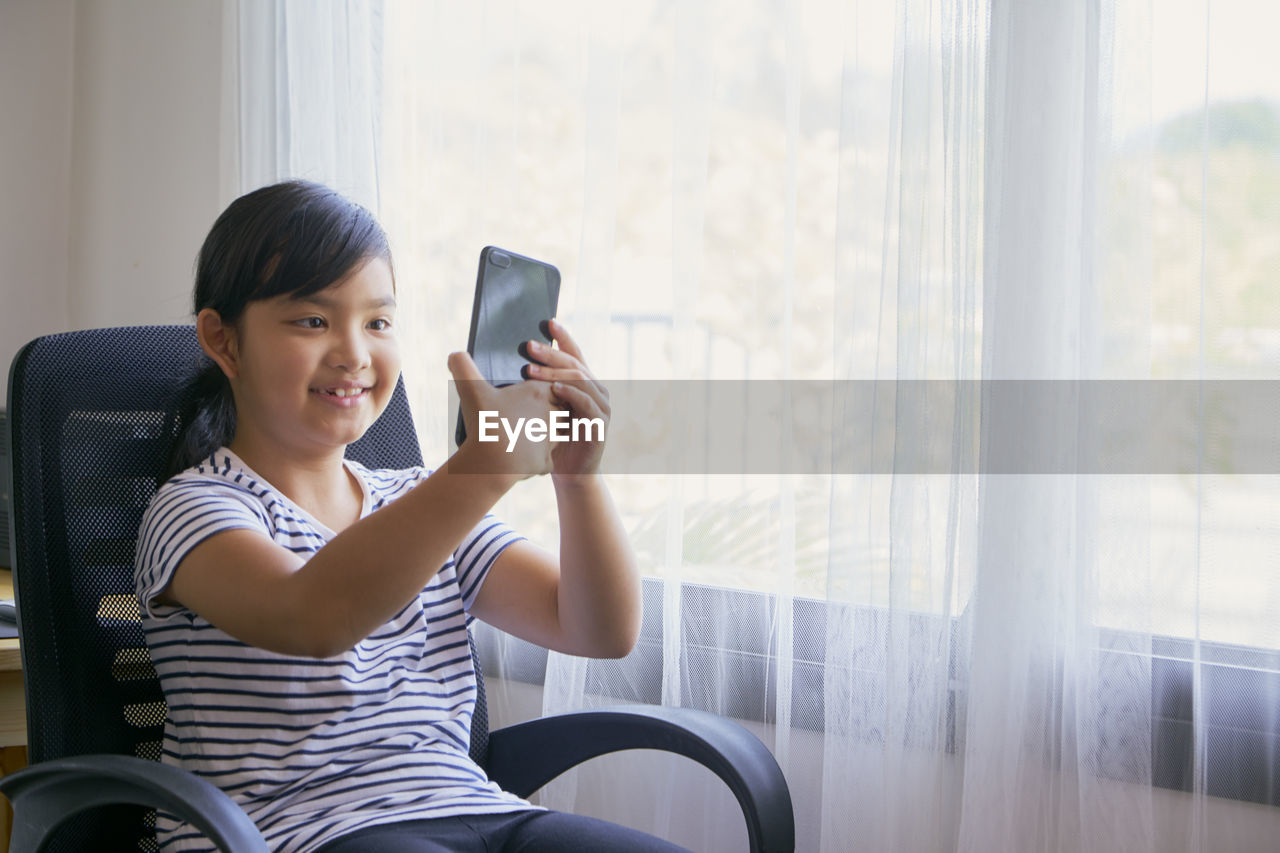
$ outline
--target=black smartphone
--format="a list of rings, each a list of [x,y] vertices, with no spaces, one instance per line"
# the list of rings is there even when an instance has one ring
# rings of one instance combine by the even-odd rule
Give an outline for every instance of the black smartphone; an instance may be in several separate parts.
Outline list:
[[[525,342],[534,339],[550,342],[545,323],[556,315],[561,276],[558,269],[551,264],[492,246],[485,246],[480,256],[467,348],[482,375],[496,387],[523,381],[522,367],[528,362],[524,348]],[[464,442],[466,433],[460,410],[455,438],[459,446]]]

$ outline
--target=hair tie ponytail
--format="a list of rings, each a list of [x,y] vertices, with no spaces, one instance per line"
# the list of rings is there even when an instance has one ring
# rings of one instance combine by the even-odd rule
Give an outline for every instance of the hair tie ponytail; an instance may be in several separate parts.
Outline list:
[[[196,464],[233,439],[236,426],[236,412],[231,387],[225,375],[216,363],[206,357],[201,368],[184,385],[178,409],[178,433],[172,444],[165,473],[165,480]]]

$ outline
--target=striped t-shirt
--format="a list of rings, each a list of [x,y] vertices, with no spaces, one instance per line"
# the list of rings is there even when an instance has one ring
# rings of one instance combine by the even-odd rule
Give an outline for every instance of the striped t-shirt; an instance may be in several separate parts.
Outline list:
[[[323,659],[290,657],[250,646],[229,636],[190,610],[156,601],[185,555],[208,536],[237,527],[262,531],[281,547],[311,556],[336,534],[254,473],[224,447],[160,487],[145,514],[139,538],[135,577],[147,643],[168,704],[161,760],[195,772],[227,792],[258,825],[272,851],[307,851],[361,826],[463,813],[494,813],[532,808],[526,801],[501,791],[468,756],[470,724],[476,700],[476,680],[467,637],[468,611],[496,555],[520,537],[490,516],[468,534],[423,591],[382,627],[343,654]],[[420,469],[375,472],[348,461],[364,490],[362,517],[409,491],[430,472]],[[196,829],[161,812],[157,819],[157,836],[164,850],[214,850]]]

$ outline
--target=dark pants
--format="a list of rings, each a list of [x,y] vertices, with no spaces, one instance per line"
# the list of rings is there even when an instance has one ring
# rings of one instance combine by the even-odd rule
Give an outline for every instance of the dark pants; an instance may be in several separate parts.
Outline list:
[[[407,821],[371,827],[348,834],[319,848],[315,853],[605,853],[688,853],[685,849],[644,833],[601,820],[554,811],[521,811],[494,815],[472,815]]]

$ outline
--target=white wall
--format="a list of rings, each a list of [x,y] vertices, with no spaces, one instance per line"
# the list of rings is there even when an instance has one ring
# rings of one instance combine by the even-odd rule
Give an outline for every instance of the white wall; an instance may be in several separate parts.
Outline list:
[[[85,327],[188,321],[193,260],[205,233],[220,210],[220,103],[223,3],[217,0],[6,0],[0,4],[0,145],[0,355],[7,394],[7,366],[20,346],[35,335]]]
[[[69,317],[68,300],[70,219],[74,3],[69,0],[4,0],[0,5],[0,117],[0,216],[0,361],[3,387],[7,394],[8,366],[15,351],[31,336],[66,329]]]

